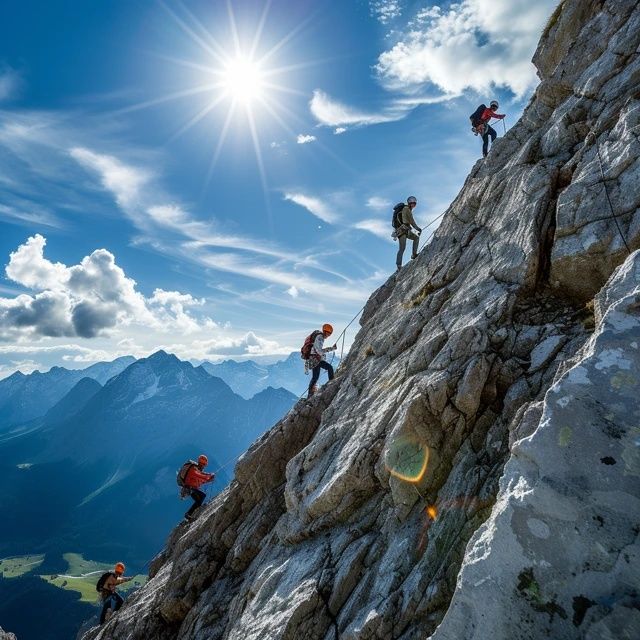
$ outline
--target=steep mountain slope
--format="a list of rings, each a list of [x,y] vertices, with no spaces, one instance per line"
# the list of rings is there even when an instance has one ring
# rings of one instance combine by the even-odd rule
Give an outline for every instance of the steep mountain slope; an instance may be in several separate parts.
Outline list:
[[[111,362],[103,362],[97,363],[83,370],[69,370],[62,367],[54,367],[45,373],[35,371],[27,376],[18,371],[0,382],[0,432],[12,426],[42,416],[76,384],[84,377],[92,378],[103,385],[112,377],[120,373],[136,359],[130,356],[123,356]]]
[[[44,419],[45,423],[51,425],[58,423],[70,418],[83,409],[86,405],[102,388],[99,382],[89,377],[85,377],[80,380],[62,399],[46,412]]]
[[[521,120],[472,171],[432,241],[416,260],[372,295],[361,318],[362,327],[338,377],[310,401],[303,401],[254,445],[236,466],[236,478],[189,530],[177,529],[151,567],[151,579],[104,628],[90,630],[84,639],[225,640],[291,639],[320,640],[587,638],[640,637],[638,519],[640,492],[637,439],[640,402],[636,387],[640,370],[640,251],[640,210],[640,7],[635,0],[565,0],[552,17],[534,59],[542,81]]]

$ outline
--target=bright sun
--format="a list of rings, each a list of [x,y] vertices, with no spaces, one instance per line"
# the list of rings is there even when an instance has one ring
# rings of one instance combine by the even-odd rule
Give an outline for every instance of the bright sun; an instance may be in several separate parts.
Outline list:
[[[159,104],[202,94],[209,97],[199,110],[192,113],[191,117],[178,128],[172,136],[172,140],[183,134],[212,114],[216,123],[215,145],[207,173],[206,182],[210,180],[228,134],[233,122],[247,131],[252,139],[263,185],[266,193],[267,189],[258,130],[260,117],[269,117],[280,125],[295,140],[296,133],[289,124],[292,114],[282,96],[294,94],[306,98],[306,94],[277,82],[290,72],[311,65],[301,63],[279,66],[273,65],[278,53],[306,23],[301,23],[266,51],[260,51],[260,42],[271,2],[265,2],[263,10],[251,41],[242,39],[238,30],[231,0],[227,0],[229,42],[221,43],[184,7],[177,12],[161,1],[161,4],[177,25],[189,38],[193,44],[201,48],[205,57],[204,61],[182,59],[166,56],[162,58],[196,73],[197,84],[132,106],[128,110],[148,108]]]
[[[247,58],[238,57],[227,62],[222,71],[221,76],[221,85],[224,91],[235,100],[247,104],[263,97],[264,83],[264,74],[260,68],[259,64]]]

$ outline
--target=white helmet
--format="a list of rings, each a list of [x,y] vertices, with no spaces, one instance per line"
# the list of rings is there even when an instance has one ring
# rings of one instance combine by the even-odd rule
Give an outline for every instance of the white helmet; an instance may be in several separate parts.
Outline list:
[[[417,204],[417,200],[415,196],[409,196],[407,199],[407,204]]]
[[[490,103],[490,107],[496,109],[499,107],[499,103],[495,100],[492,100]]]

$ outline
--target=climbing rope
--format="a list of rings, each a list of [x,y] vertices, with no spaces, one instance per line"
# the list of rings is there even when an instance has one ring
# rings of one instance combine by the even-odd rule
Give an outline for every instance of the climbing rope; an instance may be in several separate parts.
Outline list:
[[[597,136],[592,132],[588,133],[593,139],[595,143],[599,165],[604,187],[606,197],[611,213],[611,217],[615,223],[619,234],[629,254],[633,253],[628,245],[620,226],[617,217],[614,212],[609,193],[607,184],[607,180],[604,175],[602,158],[601,155]]]
[[[424,227],[423,226],[422,231],[431,227],[434,223],[440,219],[445,215],[446,211],[444,211],[444,212],[440,214]],[[419,254],[427,245],[427,244],[426,240],[422,247],[421,246],[418,252]],[[435,232],[436,231],[434,230],[427,239],[429,241]],[[422,238],[422,234],[421,232],[420,239]]]

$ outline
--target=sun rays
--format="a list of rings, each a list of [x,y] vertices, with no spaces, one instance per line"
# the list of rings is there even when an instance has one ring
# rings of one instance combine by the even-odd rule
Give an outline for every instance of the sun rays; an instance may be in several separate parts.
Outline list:
[[[308,98],[306,94],[287,84],[293,73],[318,63],[293,63],[289,57],[285,65],[279,66],[277,60],[291,40],[300,34],[309,23],[313,16],[308,16],[280,39],[265,47],[267,26],[271,1],[266,2],[250,37],[241,37],[240,30],[231,2],[226,0],[226,25],[220,20],[215,21],[216,34],[206,28],[200,20],[183,5],[161,4],[174,25],[181,31],[196,54],[184,60],[173,55],[159,54],[157,58],[180,72],[175,75],[177,85],[176,89],[121,109],[122,113],[164,106],[173,103],[179,104],[176,126],[168,141],[173,142],[198,126],[206,128],[201,141],[211,146],[210,158],[203,171],[205,190],[213,177],[218,161],[232,129],[245,133],[254,148],[255,158],[265,196],[268,191],[266,171],[261,151],[261,129],[276,126],[283,129],[295,140],[297,134],[291,126],[305,127],[305,123],[296,114],[291,102],[296,97]],[[173,71],[166,75],[170,80]]]

